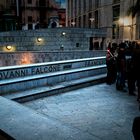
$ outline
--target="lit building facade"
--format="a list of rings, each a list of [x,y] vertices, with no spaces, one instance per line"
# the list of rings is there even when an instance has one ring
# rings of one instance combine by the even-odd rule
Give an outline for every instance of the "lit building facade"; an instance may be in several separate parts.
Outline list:
[[[139,40],[140,38],[140,18],[138,14],[134,19],[130,16],[128,16],[127,12],[129,8],[130,7],[135,4],[136,0],[67,0],[67,26],[72,27],[91,28],[105,28],[107,31],[107,35],[106,42],[116,42],[118,43],[127,40]]]
[[[14,30],[16,29],[16,25],[17,17],[16,18],[15,12],[14,12],[10,10],[10,5],[8,1],[6,0],[1,0],[0,3],[0,31],[2,31],[11,30],[9,29]]]
[[[56,0],[3,0],[0,2],[0,9],[2,12],[1,13],[4,13],[7,12],[8,13],[8,16],[10,15],[10,23],[7,25],[7,22],[5,22],[5,19],[7,20],[8,19],[9,20],[9,17],[5,17],[5,14],[2,14],[2,15],[0,19],[3,22],[4,21],[3,25],[0,24],[2,30],[1,31],[18,30],[18,29],[22,29],[22,30],[29,30],[29,29],[38,29],[38,28],[55,28],[55,27],[59,27],[60,26],[60,23],[63,23],[63,26],[65,26],[65,19],[64,18],[59,19],[59,17],[65,17],[61,15],[65,14],[65,10],[60,10],[61,9],[61,5],[60,5],[62,3],[56,2]],[[9,27],[9,28],[6,28],[6,27]],[[13,19],[11,20],[11,18]],[[7,14],[6,15],[7,16]]]

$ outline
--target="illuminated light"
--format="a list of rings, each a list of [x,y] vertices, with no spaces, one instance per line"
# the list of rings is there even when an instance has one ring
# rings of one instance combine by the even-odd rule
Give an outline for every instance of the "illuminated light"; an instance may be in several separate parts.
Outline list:
[[[21,64],[25,65],[26,64],[31,64],[32,53],[28,52],[29,53],[24,53],[21,55],[20,60]]]
[[[91,17],[90,19],[89,17],[89,19],[91,23],[90,28],[93,28],[93,24],[95,20],[95,19]]]
[[[11,50],[13,48],[11,47],[13,46],[10,45],[6,46],[7,51],[8,50]]]
[[[107,48],[107,52],[110,52],[109,48],[108,50]]]
[[[62,32],[62,35],[65,36],[67,34],[64,32]]]
[[[140,46],[140,40],[136,40],[136,41]]]
[[[108,48],[107,51],[110,55],[112,58],[113,56],[113,55]]]
[[[75,26],[76,23],[74,21],[70,23],[73,25],[71,26]]]
[[[122,18],[119,19],[119,23],[120,25],[124,24],[124,19]]]
[[[88,19],[92,22],[96,19],[93,18]]]
[[[62,50],[64,49],[64,45],[62,44],[60,47],[61,51]]]
[[[124,18],[124,26],[132,25],[131,24],[131,20],[128,18]]]
[[[40,42],[42,41],[42,38],[38,37],[40,38],[37,38],[37,41]]]
[[[128,26],[132,24],[132,22],[131,18],[127,17],[123,17],[125,18],[120,18],[118,22],[119,22],[119,24],[124,26]]]

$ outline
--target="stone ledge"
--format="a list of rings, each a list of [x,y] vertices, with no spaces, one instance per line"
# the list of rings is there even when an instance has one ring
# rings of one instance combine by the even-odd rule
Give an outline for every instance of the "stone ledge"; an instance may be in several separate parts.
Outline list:
[[[44,74],[35,75],[26,77],[17,78],[13,79],[3,80],[0,82],[0,86],[6,85],[9,84],[17,83],[25,81],[29,81],[33,80],[40,79],[48,77],[53,77],[59,75],[63,75],[68,74],[81,72],[86,71],[93,70],[97,69],[106,68],[106,65],[98,65],[100,66],[95,66],[83,68],[69,70],[63,71],[55,72]]]
[[[0,80],[5,80],[18,78],[36,75],[46,74],[54,72],[69,70],[78,69],[84,67],[88,67],[101,65],[105,64],[105,57],[96,57],[92,58],[81,59],[71,60],[61,61],[51,62],[35,64],[26,65],[18,66],[12,66],[4,67],[0,68]]]
[[[18,102],[24,102],[33,100],[39,98],[53,95],[62,93],[76,89],[83,87],[92,86],[90,85],[96,84],[102,82],[104,82],[106,78],[106,74],[103,74],[99,75],[91,77],[84,78],[76,80],[65,82],[63,82],[59,84],[53,86],[45,87],[46,86],[33,89],[28,90],[23,92],[20,92],[12,94],[3,95],[3,97],[7,97],[6,98],[14,100]]]

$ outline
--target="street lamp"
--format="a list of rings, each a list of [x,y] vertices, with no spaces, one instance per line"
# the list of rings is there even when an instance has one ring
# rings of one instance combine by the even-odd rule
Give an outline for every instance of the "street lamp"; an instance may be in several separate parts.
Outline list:
[[[42,40],[41,36],[40,38],[39,36],[37,39],[38,42],[41,42]]]
[[[93,27],[93,23],[95,19],[93,18],[88,19],[90,20],[91,24],[90,28],[91,27],[92,28]]]
[[[72,24],[71,25],[74,27],[76,23],[74,21],[70,23]]]
[[[12,46],[11,45],[7,45],[6,48],[7,50],[11,50],[12,48]]]
[[[66,36],[66,32],[62,32],[61,34],[62,36]]]

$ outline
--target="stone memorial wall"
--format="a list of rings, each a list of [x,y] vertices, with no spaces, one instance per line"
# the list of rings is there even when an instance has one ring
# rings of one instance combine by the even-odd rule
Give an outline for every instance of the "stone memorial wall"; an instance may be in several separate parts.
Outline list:
[[[22,31],[2,32],[0,32],[0,51],[5,52],[25,51],[56,51],[65,50],[69,51],[76,50],[89,50],[91,42],[90,41],[91,38],[95,38],[97,40],[101,43],[102,39],[106,37],[106,31],[102,29],[98,29],[70,28],[57,28],[51,29],[53,28],[49,29],[32,30]]]
[[[21,65],[37,63],[48,62],[58,61],[65,60],[71,60],[75,59],[88,58],[100,56],[104,56],[106,55],[106,51],[67,51],[51,52],[39,52],[27,51],[25,52],[10,52],[4,53],[6,52],[0,52],[0,67],[4,66],[8,66]]]
[[[103,57],[97,57],[80,59],[60,61],[50,62],[35,64],[16,66],[14,66],[0,67],[0,94],[2,95],[11,93],[24,92],[29,93],[31,92],[29,91],[34,89],[35,94],[37,88],[45,88],[45,92],[43,89],[44,94],[48,88],[50,89],[50,86],[56,86],[57,88],[57,84],[62,84],[63,89],[66,85],[63,83],[68,83],[67,87],[68,89],[71,83],[71,82],[68,81],[73,81],[74,83],[73,84],[75,85],[75,79],[77,82],[77,80],[82,82],[84,78],[88,78],[89,84],[94,78],[94,76],[99,76],[99,78],[103,76],[105,79],[106,75],[106,66],[105,62],[106,58],[105,56]]]
[[[23,77],[34,75],[44,74],[46,73],[62,71],[75,69],[79,68],[83,68],[95,66],[105,65],[106,63],[106,57],[104,56],[105,57],[100,57],[88,58],[72,60],[62,61],[51,62],[45,63],[33,64],[20,66],[16,66],[2,67],[0,69],[0,80],[7,79],[9,79]]]

